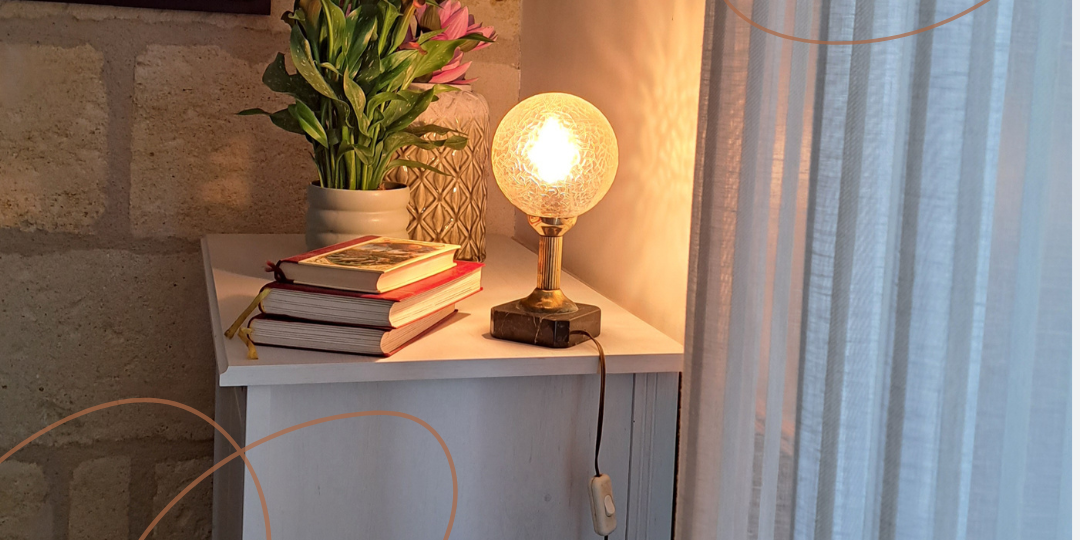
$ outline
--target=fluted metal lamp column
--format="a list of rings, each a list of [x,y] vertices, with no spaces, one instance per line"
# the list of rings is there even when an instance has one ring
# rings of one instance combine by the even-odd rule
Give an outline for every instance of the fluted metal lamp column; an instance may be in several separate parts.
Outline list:
[[[610,124],[598,109],[584,99],[565,93],[545,93],[528,98],[509,111],[496,130],[492,146],[493,171],[500,189],[514,205],[529,216],[529,223],[540,235],[537,283],[535,290],[526,297],[493,307],[491,314],[491,333],[493,337],[551,347],[569,347],[585,340],[576,330],[584,330],[596,337],[600,332],[600,310],[596,306],[574,303],[561,290],[560,283],[563,237],[580,215],[593,207],[606,194],[614,179],[618,162],[617,142]]]

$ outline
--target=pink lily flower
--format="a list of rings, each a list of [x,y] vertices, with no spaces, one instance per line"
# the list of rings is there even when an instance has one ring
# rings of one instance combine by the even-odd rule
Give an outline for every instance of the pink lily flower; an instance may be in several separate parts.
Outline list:
[[[470,34],[479,34],[492,40],[498,39],[493,27],[480,25],[469,12],[467,7],[457,0],[446,0],[437,7],[433,13],[428,12],[429,6],[421,0],[414,0],[415,9],[414,18],[410,21],[405,40],[402,45],[401,49],[419,49],[416,39],[420,34],[437,29],[442,30],[432,40],[446,41],[459,39]],[[476,79],[465,79],[465,74],[471,62],[462,62],[462,53],[487,47],[490,42],[473,42],[463,47],[458,47],[451,61],[445,66],[430,75],[428,82],[437,83],[466,84]]]

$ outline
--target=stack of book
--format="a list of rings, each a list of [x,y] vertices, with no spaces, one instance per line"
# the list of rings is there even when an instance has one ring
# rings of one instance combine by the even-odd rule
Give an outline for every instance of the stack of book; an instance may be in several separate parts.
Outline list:
[[[480,290],[482,263],[456,261],[452,258],[459,246],[454,245],[368,236],[288,258],[270,265],[276,280],[264,286],[255,302],[261,312],[250,319],[242,337],[256,344],[381,356],[390,356],[456,312],[456,303]]]

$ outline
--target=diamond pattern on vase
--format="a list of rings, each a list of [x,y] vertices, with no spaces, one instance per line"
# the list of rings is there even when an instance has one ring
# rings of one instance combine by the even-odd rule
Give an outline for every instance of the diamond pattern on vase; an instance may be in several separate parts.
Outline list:
[[[487,137],[489,117],[488,105],[483,97],[463,87],[462,91],[442,93],[416,121],[421,124],[433,124],[461,131],[470,140],[463,150],[440,148],[429,151],[411,147],[400,150],[395,157],[423,162],[447,173],[443,175],[414,168],[398,168],[390,173],[390,179],[410,186],[410,210],[411,221],[408,229],[410,238],[417,240],[451,243],[461,245],[456,257],[461,260],[482,261],[486,258],[485,233],[487,179],[492,173],[489,159],[490,143]]]

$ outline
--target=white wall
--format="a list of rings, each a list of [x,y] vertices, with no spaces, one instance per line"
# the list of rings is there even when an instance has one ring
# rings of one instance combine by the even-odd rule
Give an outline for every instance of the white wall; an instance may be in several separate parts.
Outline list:
[[[564,242],[564,265],[566,270],[678,341],[683,337],[694,154],[703,26],[704,0],[607,0],[523,0],[521,48],[521,99],[549,90],[577,94],[600,108],[610,121],[619,140],[620,168],[612,189],[595,208],[581,217]],[[519,211],[514,235],[527,245],[535,246],[535,236]]]

